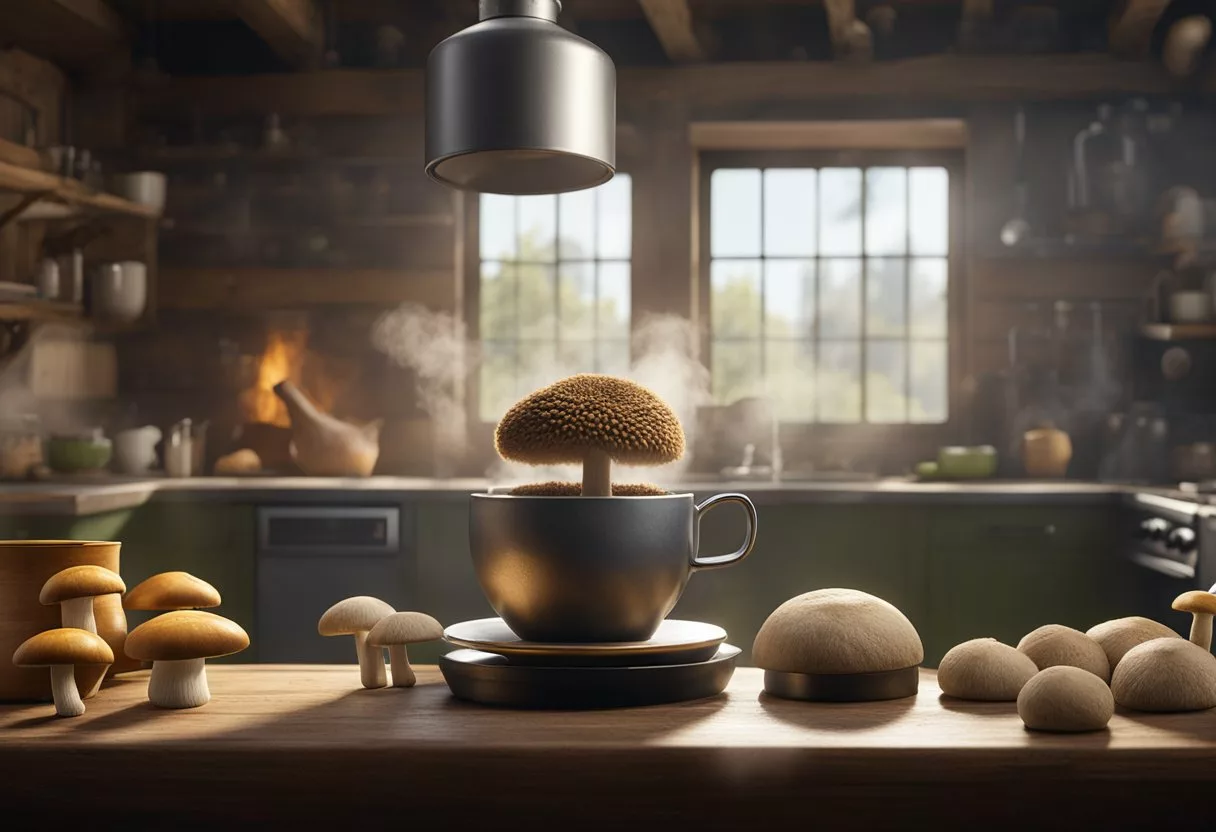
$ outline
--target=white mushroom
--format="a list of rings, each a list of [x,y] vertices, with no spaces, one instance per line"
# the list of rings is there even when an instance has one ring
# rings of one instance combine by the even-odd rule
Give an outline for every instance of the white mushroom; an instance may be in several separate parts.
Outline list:
[[[76,684],[74,670],[76,665],[111,665],[114,660],[112,649],[99,635],[79,628],[60,628],[42,632],[28,639],[20,645],[13,655],[13,663],[20,667],[49,667],[56,712],[59,716],[69,717],[82,715],[86,710]]]
[[[423,613],[406,611],[390,614],[381,619],[368,633],[367,642],[371,647],[388,647],[394,687],[413,687],[417,678],[408,660],[406,645],[437,640],[443,637],[442,625],[434,618]]]
[[[367,634],[381,619],[396,612],[389,604],[370,596],[354,596],[334,604],[322,616],[318,623],[318,633],[323,636],[354,635],[362,685],[366,688],[380,688],[386,686],[387,682],[382,650],[367,645]]]

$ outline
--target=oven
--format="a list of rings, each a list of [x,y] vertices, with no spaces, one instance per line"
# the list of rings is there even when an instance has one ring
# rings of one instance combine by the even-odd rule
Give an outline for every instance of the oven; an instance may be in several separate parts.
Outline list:
[[[1187,590],[1208,588],[1215,582],[1216,548],[1216,512],[1199,502],[1147,493],[1130,494],[1122,519],[1125,554],[1138,568],[1137,586],[1139,607],[1143,614],[1154,619],[1176,624],[1169,612],[1172,602],[1177,595]]]

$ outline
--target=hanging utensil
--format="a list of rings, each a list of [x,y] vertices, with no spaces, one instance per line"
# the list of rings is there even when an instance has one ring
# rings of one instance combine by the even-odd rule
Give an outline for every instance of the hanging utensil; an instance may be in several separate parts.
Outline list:
[[[1006,247],[1015,247],[1025,242],[1030,237],[1031,227],[1026,218],[1028,191],[1025,173],[1025,110],[1020,106],[1015,113],[1015,142],[1016,148],[1014,202],[1014,215],[1005,223],[1000,232],[1000,239]]]

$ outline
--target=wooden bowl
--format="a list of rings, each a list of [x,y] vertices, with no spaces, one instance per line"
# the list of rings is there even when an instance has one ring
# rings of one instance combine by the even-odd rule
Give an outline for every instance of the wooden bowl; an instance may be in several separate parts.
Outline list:
[[[21,643],[39,632],[61,626],[61,613],[58,605],[43,606],[38,600],[42,585],[54,574],[68,567],[79,565],[97,565],[119,573],[119,542],[49,540],[0,541],[0,701],[51,701],[50,673],[47,669],[19,668],[12,664],[11,657]],[[126,633],[126,620],[119,595],[109,595],[97,599],[93,605],[98,632],[112,648],[116,657],[122,656]],[[77,669],[77,685],[83,697],[95,692],[106,670],[103,666]]]

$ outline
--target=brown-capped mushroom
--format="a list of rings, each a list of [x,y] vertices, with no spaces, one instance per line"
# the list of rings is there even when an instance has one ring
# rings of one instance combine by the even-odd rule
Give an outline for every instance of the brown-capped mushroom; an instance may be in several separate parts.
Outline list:
[[[1111,686],[1115,700],[1119,705],[1136,710],[1156,712],[1175,712],[1205,710],[1216,706],[1216,659],[1211,652],[1176,636],[1151,640],[1130,649],[1113,671]]]
[[[318,633],[323,636],[333,636],[350,635],[354,637],[362,685],[366,688],[384,688],[387,682],[382,651],[367,644],[368,633],[380,620],[395,612],[394,608],[382,600],[369,596],[354,596],[334,604],[322,616],[318,623]]]
[[[1075,666],[1055,665],[1040,671],[1023,686],[1017,698],[1017,712],[1028,729],[1051,732],[1081,732],[1101,730],[1108,724],[1113,714],[1115,702],[1111,690],[1104,681],[1091,672]]]
[[[218,607],[221,603],[221,595],[211,584],[186,572],[180,571],[171,571],[153,575],[132,588],[123,599],[123,605],[127,610],[146,611],[183,610]]]
[[[1106,652],[1112,676],[1121,660],[1128,651],[1140,644],[1159,638],[1180,638],[1177,633],[1165,625],[1147,618],[1136,616],[1131,616],[1107,621],[1090,628],[1086,634],[1098,642]]]
[[[519,485],[511,489],[509,493],[514,496],[579,496],[583,493],[581,484],[574,482],[556,482],[551,482]],[[656,485],[646,483],[630,484],[612,483],[612,496],[662,496],[672,493]]]
[[[1015,701],[1024,685],[1039,672],[1033,660],[1014,648],[991,638],[977,638],[957,645],[948,651],[939,664],[938,673],[939,686],[944,694],[961,699],[985,701]]]
[[[105,666],[114,662],[113,650],[99,635],[79,628],[60,628],[45,631],[29,638],[18,647],[13,656],[13,663],[20,667],[50,667],[52,690],[57,715],[66,717],[79,716],[86,711],[76,684],[74,670],[76,665]]]
[[[1055,666],[1071,666],[1085,670],[1108,682],[1110,678],[1110,666],[1106,653],[1097,641],[1084,633],[1062,625],[1050,624],[1038,628],[1024,636],[1017,645],[1017,649],[1032,659],[1040,671]]]
[[[368,633],[367,644],[376,648],[388,648],[394,687],[413,687],[416,682],[416,676],[409,662],[406,645],[437,640],[443,637],[443,626],[434,618],[423,613],[406,611],[393,613],[382,618]]]
[[[199,707],[211,699],[205,671],[205,660],[239,652],[249,646],[249,637],[237,623],[212,613],[194,610],[170,611],[144,622],[128,634],[124,651],[133,659],[153,662],[148,689],[149,701],[159,707],[177,709]]]
[[[61,621],[63,628],[78,628],[93,633],[97,632],[93,606],[94,598],[105,595],[122,593],[126,591],[125,583],[117,573],[98,565],[78,565],[57,572],[43,584],[39,598],[40,604],[47,605],[59,604],[61,609]]]
[[[1193,617],[1189,641],[1206,650],[1211,650],[1213,627],[1213,616],[1216,612],[1216,594],[1200,590],[1192,590],[1179,595],[1172,604],[1172,609],[1179,611],[1192,613]]]
[[[631,381],[607,375],[579,374],[561,380],[529,395],[511,407],[498,424],[495,436],[496,451],[505,459],[533,465],[583,464],[582,496],[611,496],[611,462],[645,466],[666,464],[677,460],[684,454],[684,434],[676,414],[653,392]]]

